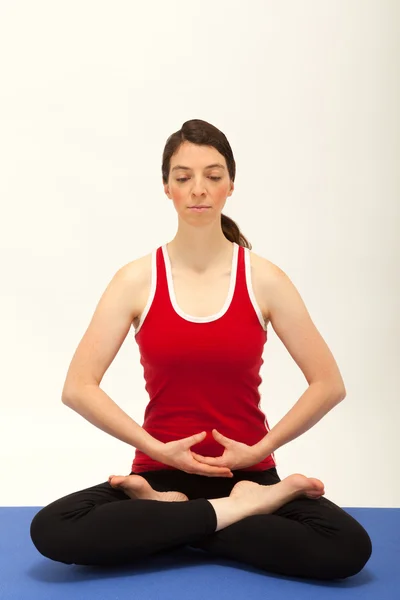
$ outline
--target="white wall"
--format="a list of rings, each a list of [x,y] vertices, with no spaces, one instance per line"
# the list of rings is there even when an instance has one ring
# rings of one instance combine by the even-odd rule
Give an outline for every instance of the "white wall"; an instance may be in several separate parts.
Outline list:
[[[39,0],[0,4],[0,53],[2,57],[0,107],[1,287],[1,399],[0,454],[2,469],[0,504],[5,505],[44,505],[61,496],[106,480],[111,473],[129,473],[134,449],[94,427],[60,401],[68,365],[106,285],[119,267],[174,238],[178,220],[172,203],[164,194],[161,179],[161,155],[167,137],[189,119],[199,118],[213,123],[228,136],[237,162],[236,186],[223,211],[237,221],[255,251],[281,267],[297,286],[314,321],[335,356],[347,387],[347,398],[311,430],[275,452],[281,478],[296,471],[324,480],[327,497],[341,506],[399,507],[398,459],[400,322],[399,315],[400,135],[399,2],[353,0],[286,2],[251,1],[251,10],[239,1],[104,2],[83,0],[56,2]],[[272,428],[307,388],[304,377],[270,326],[262,371],[262,405]],[[103,380],[102,388],[141,425],[148,399],[133,329]]]

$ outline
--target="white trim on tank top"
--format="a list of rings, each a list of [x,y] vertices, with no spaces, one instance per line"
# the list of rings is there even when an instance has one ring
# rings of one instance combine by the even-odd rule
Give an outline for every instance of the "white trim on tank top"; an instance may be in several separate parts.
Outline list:
[[[179,307],[176,298],[173,281],[171,264],[168,253],[166,243],[162,247],[167,277],[168,289],[171,302],[175,312],[183,318],[188,321],[200,323],[211,322],[220,318],[226,313],[231,303],[233,297],[237,275],[238,255],[239,246],[233,241],[233,250],[231,268],[230,283],[228,293],[223,306],[220,311],[212,315],[206,316],[194,316],[186,313]]]
[[[260,323],[265,332],[267,330],[267,326],[266,326],[262,312],[259,306],[254,293],[251,276],[251,263],[250,252],[248,248],[244,247],[245,273],[247,288],[251,302],[256,313]]]
[[[230,284],[227,297],[223,306],[219,312],[213,315],[203,317],[190,315],[181,310],[177,302],[174,290],[171,265],[167,249],[165,244],[161,246],[164,258],[164,263],[166,268],[167,284],[169,296],[173,308],[177,314],[187,321],[200,323],[211,322],[220,318],[227,312],[232,300],[235,288],[237,275],[239,246],[236,242],[232,242],[234,247],[233,251]],[[261,325],[264,331],[267,330],[261,310],[256,300],[251,280],[251,266],[249,249],[244,246],[245,272],[246,284],[251,302]],[[135,330],[135,335],[137,335],[149,311],[155,295],[157,283],[157,273],[156,248],[152,253],[152,263],[151,286],[149,297],[142,315],[138,326]]]

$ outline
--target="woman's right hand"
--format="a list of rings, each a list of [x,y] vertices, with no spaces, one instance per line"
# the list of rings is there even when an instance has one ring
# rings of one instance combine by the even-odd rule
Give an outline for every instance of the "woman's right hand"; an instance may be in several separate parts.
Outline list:
[[[190,449],[193,445],[197,444],[205,438],[206,431],[186,438],[165,443],[157,459],[158,461],[186,472],[190,474],[197,474],[212,477],[233,477],[233,474],[229,468],[225,467],[216,467],[199,462],[194,458]]]

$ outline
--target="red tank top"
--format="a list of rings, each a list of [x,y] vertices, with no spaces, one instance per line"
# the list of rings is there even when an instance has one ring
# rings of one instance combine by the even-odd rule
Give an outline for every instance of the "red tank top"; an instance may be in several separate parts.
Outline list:
[[[261,397],[258,389],[262,379],[259,373],[263,361],[262,354],[268,336],[263,317],[252,290],[249,250],[233,242],[233,256],[229,291],[224,305],[218,313],[205,317],[192,316],[183,312],[177,304],[174,290],[171,265],[166,244],[152,251],[152,280],[150,294],[135,334],[144,370],[145,388],[151,398],[146,408],[142,427],[157,440],[165,442],[181,439],[206,430],[207,434],[203,441],[191,447],[194,452],[204,456],[221,457],[225,448],[212,437],[213,428],[229,438],[251,445],[260,441],[269,431],[267,418],[260,408]],[[162,469],[177,469],[154,460],[137,448],[131,470],[136,473]],[[273,453],[245,471],[262,471],[277,465]]]

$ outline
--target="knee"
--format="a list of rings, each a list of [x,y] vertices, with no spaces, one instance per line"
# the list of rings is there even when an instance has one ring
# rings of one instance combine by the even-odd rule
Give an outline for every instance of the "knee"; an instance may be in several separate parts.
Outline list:
[[[35,515],[31,523],[30,528],[30,535],[31,539],[37,550],[41,551],[46,534],[46,530],[48,529],[48,525],[46,517],[46,511],[44,507]]]
[[[30,529],[30,536],[33,543],[37,550],[45,557],[54,560],[71,564],[71,563],[61,559],[57,555],[57,524],[48,507],[44,507],[35,515],[31,522]]]
[[[341,550],[338,571],[335,578],[343,579],[358,574],[364,567],[370,558],[372,553],[372,542],[370,536],[360,523],[355,523],[351,528],[343,537]]]

